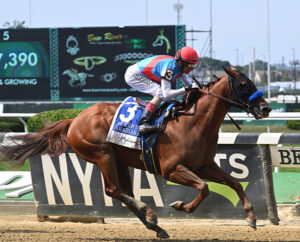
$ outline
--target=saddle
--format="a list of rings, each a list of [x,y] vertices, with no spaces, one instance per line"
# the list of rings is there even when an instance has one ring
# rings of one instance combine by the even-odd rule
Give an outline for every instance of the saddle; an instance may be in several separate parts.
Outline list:
[[[158,174],[158,170],[155,164],[153,152],[153,148],[159,134],[158,130],[141,135],[138,130],[139,121],[146,104],[143,100],[130,96],[125,99],[119,107],[115,115],[106,139],[109,142],[133,149],[138,149],[142,151],[142,159],[144,162],[146,169],[151,173]],[[151,124],[158,127],[161,127],[165,118],[176,118],[181,115],[193,115],[193,113],[189,114],[185,113],[202,94],[196,90],[191,90],[183,97],[183,101],[179,102],[180,101],[165,102],[160,105],[153,117]]]
[[[149,132],[142,135],[140,141],[140,142],[142,149],[142,156],[144,164],[148,172],[155,174],[159,174],[158,170],[156,166],[157,162],[155,160],[153,153],[153,148],[157,139],[159,132],[157,131],[152,131],[154,132]],[[151,124],[155,125],[156,126],[161,126],[163,122],[163,120],[171,114],[174,103],[173,103],[166,102],[161,105],[158,108],[154,116]]]
[[[145,102],[137,98],[133,97],[127,97],[119,107],[115,115],[106,139],[107,141],[123,146],[130,148],[142,150],[142,154],[146,169],[151,173],[158,174],[158,172],[155,166],[154,158],[152,149],[157,139],[159,132],[155,131],[151,132],[141,135],[138,131],[138,127],[139,121],[146,104]],[[152,125],[159,127],[161,126],[165,118],[171,114],[174,102],[169,103],[167,102],[160,105],[152,120]]]

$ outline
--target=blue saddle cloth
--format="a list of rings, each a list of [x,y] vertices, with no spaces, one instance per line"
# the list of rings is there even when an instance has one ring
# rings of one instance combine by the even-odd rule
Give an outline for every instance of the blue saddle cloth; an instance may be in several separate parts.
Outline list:
[[[152,149],[157,139],[159,132],[155,131],[141,135],[138,131],[138,125],[143,111],[145,107],[142,100],[134,97],[127,97],[119,107],[115,115],[108,134],[107,137],[107,141],[123,146],[130,148],[142,150],[143,158],[144,163],[147,170],[152,173],[157,174],[159,173],[155,165],[154,157]],[[161,126],[166,115],[172,108],[174,104],[172,102],[164,111],[158,113],[162,113],[160,116],[154,115],[152,122],[152,125],[159,127]]]

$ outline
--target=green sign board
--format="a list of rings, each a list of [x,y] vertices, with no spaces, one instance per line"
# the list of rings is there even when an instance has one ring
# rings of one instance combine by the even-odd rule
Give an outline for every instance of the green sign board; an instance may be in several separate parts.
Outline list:
[[[69,101],[79,101],[122,100],[128,96],[133,96],[146,99],[150,96],[130,88],[124,80],[124,74],[129,66],[143,59],[157,55],[167,55],[174,56],[177,50],[185,44],[185,25],[179,25],[162,26],[97,27],[83,28],[55,28],[33,29],[0,29],[0,101]]]

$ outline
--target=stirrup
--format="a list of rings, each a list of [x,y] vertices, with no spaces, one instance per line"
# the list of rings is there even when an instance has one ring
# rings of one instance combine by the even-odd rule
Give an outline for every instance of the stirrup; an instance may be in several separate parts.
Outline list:
[[[154,126],[147,123],[145,123],[140,125],[139,125],[138,129],[140,134],[142,134],[154,131],[160,131],[158,132],[162,131],[162,128],[160,127]]]

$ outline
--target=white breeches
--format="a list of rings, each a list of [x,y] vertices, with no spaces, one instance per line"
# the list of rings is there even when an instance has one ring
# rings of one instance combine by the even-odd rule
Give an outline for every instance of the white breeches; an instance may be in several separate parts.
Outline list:
[[[127,84],[138,91],[154,96],[157,96],[163,99],[163,95],[161,90],[161,86],[157,83],[148,78],[144,77],[143,75],[139,74],[139,69],[137,65],[131,65],[133,66],[129,66],[125,74],[125,80]]]

